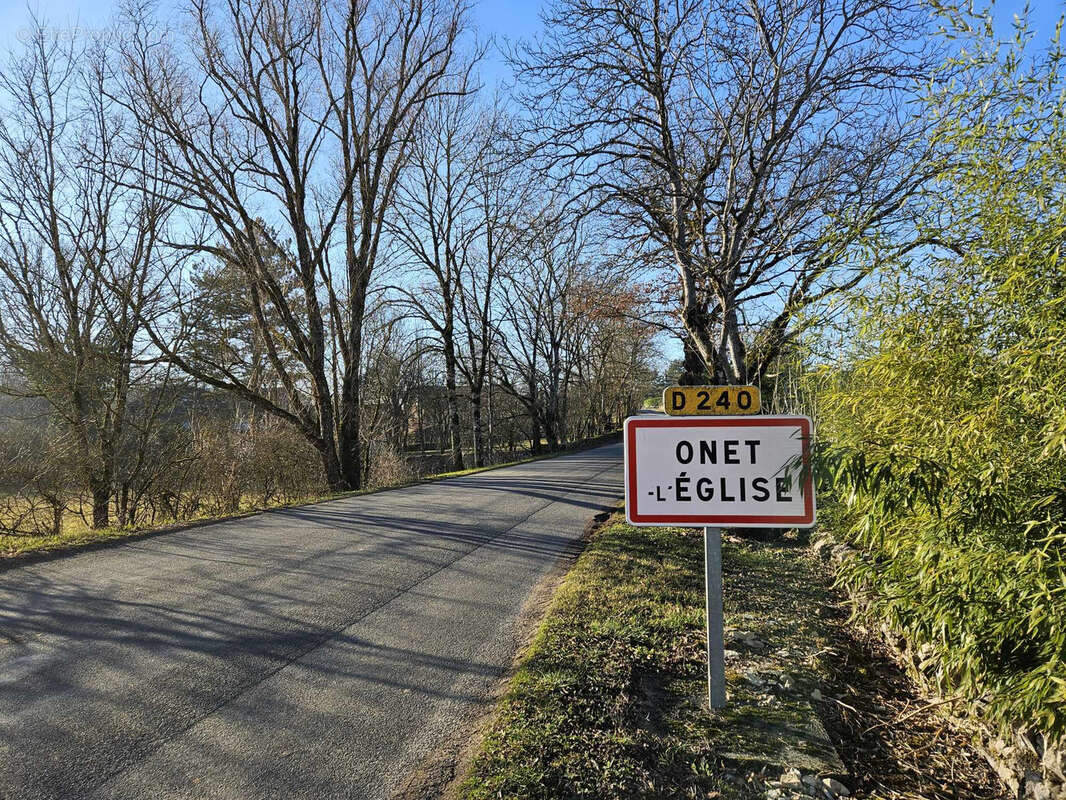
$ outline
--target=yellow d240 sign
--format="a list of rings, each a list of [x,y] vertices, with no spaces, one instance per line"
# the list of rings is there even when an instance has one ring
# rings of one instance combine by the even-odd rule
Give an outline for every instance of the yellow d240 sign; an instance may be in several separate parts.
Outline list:
[[[663,400],[665,412],[670,415],[681,416],[733,415],[757,414],[761,408],[761,397],[758,387],[752,386],[671,386],[664,390]]]

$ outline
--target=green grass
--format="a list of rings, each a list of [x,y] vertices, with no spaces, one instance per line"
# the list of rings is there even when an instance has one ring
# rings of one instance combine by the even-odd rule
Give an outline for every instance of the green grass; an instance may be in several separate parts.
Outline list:
[[[725,552],[727,644],[736,630],[751,631],[769,646],[763,653],[745,653],[728,668],[730,708],[713,716],[706,708],[704,640],[703,547],[701,531],[633,528],[616,517],[597,532],[559,590],[537,634],[521,660],[458,793],[464,800],[496,798],[689,798],[762,796],[766,785],[758,770],[774,761],[783,742],[800,745],[811,713],[805,698],[810,691],[794,662],[809,659],[824,645],[812,608],[828,591],[816,562],[806,549],[787,544],[726,543]],[[743,678],[748,671],[769,672],[793,670],[800,685],[793,692],[754,691]]]
[[[264,506],[250,505],[236,513],[216,516],[206,514],[191,516],[180,521],[168,520],[152,525],[90,529],[78,513],[67,514],[71,521],[65,522],[61,534],[0,534],[0,565],[4,560],[39,553],[45,553],[101,544],[111,541],[143,535],[155,531],[242,517],[270,508],[280,508],[287,504]],[[317,502],[320,498],[311,498],[300,502]]]
[[[131,536],[135,531],[117,528],[111,528],[100,530],[91,530],[83,525],[74,530],[66,531],[59,535],[0,535],[0,560],[32,552],[45,552],[107,541]]]
[[[204,515],[177,520],[168,520],[155,525],[121,528],[116,527],[96,530],[89,529],[80,515],[69,511],[61,535],[18,535],[0,534],[0,563],[7,559],[34,554],[66,550],[137,536],[171,527],[179,527],[237,518],[265,510],[312,504],[348,497],[363,495],[440,480],[466,476],[492,470],[545,459],[590,448],[618,440],[619,433],[612,433],[579,442],[561,450],[507,462],[437,474],[399,484],[376,487],[347,492],[329,493],[308,497],[292,502],[279,502],[266,505],[251,503],[236,513],[216,516]]]

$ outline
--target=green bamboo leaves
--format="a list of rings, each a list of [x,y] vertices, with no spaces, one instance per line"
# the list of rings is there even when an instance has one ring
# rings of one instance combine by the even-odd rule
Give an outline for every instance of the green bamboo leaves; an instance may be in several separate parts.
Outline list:
[[[1032,725],[1055,739],[1066,735],[1066,269],[1061,254],[1066,237],[1066,90],[1058,42],[1037,54],[1023,28],[1013,44],[995,45],[979,25],[957,33],[966,43],[965,55],[953,62],[954,76],[931,90],[928,111],[940,121],[935,136],[941,154],[937,184],[921,213],[920,236],[930,243],[913,262],[895,265],[854,310],[854,339],[838,358],[811,377],[821,410],[819,476],[837,498],[837,532],[854,545],[856,555],[842,565],[841,580],[869,601],[868,611],[902,631],[924,654],[923,671],[947,693],[962,693],[985,718],[1005,726]]]

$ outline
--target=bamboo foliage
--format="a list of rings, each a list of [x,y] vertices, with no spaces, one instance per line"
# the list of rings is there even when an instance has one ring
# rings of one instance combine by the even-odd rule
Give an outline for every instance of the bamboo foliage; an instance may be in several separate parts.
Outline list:
[[[957,16],[955,32],[967,46],[952,66],[964,69],[964,79],[932,88],[928,111],[939,120],[935,143],[942,155],[939,180],[925,212],[925,238],[940,244],[909,264],[897,264],[853,311],[857,334],[844,353],[811,376],[821,405],[822,480],[833,485],[839,528],[858,552],[842,569],[842,582],[866,596],[868,613],[886,620],[915,645],[933,652],[927,666],[943,690],[969,696],[985,717],[1004,726],[1031,725],[1053,739],[1066,733],[1066,364],[1061,357],[1066,336],[1066,271],[1060,254],[1066,232],[1066,107],[1058,43],[1036,60],[1023,57],[1027,35],[1023,28],[1011,46],[995,48],[990,31]]]

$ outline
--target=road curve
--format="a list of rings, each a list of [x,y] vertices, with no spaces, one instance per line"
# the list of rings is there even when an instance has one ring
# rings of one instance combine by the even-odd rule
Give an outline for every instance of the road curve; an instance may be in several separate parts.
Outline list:
[[[458,724],[477,712],[513,658],[519,635],[519,612],[532,590],[593,515],[622,496],[621,444],[446,481],[262,514],[0,572],[0,798],[218,798],[248,800],[254,798],[387,798],[400,789],[416,766],[455,736]]]

